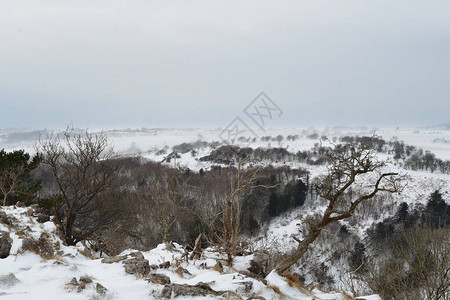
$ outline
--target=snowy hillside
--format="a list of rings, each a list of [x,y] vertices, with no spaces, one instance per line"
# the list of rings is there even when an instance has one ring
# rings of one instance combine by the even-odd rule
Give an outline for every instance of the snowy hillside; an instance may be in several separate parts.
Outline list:
[[[368,252],[376,253],[378,249],[371,249],[368,241],[368,232],[384,222],[391,222],[402,203],[406,204],[410,213],[423,211],[433,192],[439,191],[445,203],[450,203],[450,176],[445,164],[450,157],[450,131],[414,130],[391,130],[377,130],[377,134],[386,141],[377,153],[377,159],[387,162],[379,172],[394,172],[404,175],[406,184],[400,194],[380,194],[358,208],[354,216],[326,228],[301,260],[290,269],[291,277],[281,277],[274,272],[267,274],[274,266],[264,265],[264,271],[259,276],[249,271],[259,259],[259,254],[271,257],[265,261],[278,261],[297,246],[295,239],[304,239],[307,223],[326,209],[327,203],[310,189],[301,205],[259,223],[258,232],[242,236],[248,251],[235,258],[233,268],[225,266],[225,258],[213,248],[207,248],[199,259],[186,259],[193,253],[184,246],[176,243],[160,244],[155,249],[127,250],[109,259],[87,243],[69,247],[64,246],[52,222],[38,221],[38,214],[31,208],[9,206],[0,209],[0,226],[1,240],[11,242],[10,256],[0,260],[0,296],[4,299],[156,299],[162,298],[197,299],[353,299],[350,295],[368,295],[372,290],[352,276],[348,258],[357,243],[365,243]],[[138,157],[143,161],[153,161],[189,174],[228,167],[227,156],[216,152],[226,144],[218,139],[219,130],[191,130],[144,129],[135,131],[107,131],[107,137],[122,157]],[[301,179],[308,184],[328,172],[326,163],[320,161],[320,147],[332,145],[347,136],[371,136],[374,131],[366,129],[309,129],[268,130],[258,133],[258,138],[252,137],[236,141],[228,154],[237,161],[239,149],[245,149],[252,159],[248,165],[264,167],[286,167],[306,171]],[[24,148],[32,153],[37,133],[14,136],[5,131],[0,137],[7,149]],[[379,174],[372,173],[363,175],[352,186],[352,193],[360,194],[370,188]],[[426,153],[445,168],[422,166],[408,167],[408,161],[416,154],[421,160]],[[396,156],[394,146],[396,141],[404,141],[403,148],[411,147],[411,153]],[[379,299],[379,296],[368,296],[363,299]],[[147,224],[152,218],[145,214]]]
[[[7,232],[12,245],[9,257],[0,260],[0,295],[2,299],[125,299],[160,299],[164,297],[182,299],[350,299],[343,292],[325,293],[317,289],[309,290],[288,279],[271,272],[265,279],[253,277],[247,272],[254,255],[237,257],[233,269],[220,264],[220,254],[206,250],[200,259],[186,260],[184,248],[177,244],[161,244],[157,248],[144,252],[128,250],[115,257],[109,258],[101,258],[99,253],[95,253],[80,243],[73,247],[64,246],[56,234],[53,222],[38,223],[31,208],[17,208],[10,206],[2,209],[7,214],[0,223],[0,231]],[[133,261],[144,262],[136,268],[131,267]],[[30,240],[41,241],[30,246],[25,246]],[[376,295],[364,299],[379,299]]]

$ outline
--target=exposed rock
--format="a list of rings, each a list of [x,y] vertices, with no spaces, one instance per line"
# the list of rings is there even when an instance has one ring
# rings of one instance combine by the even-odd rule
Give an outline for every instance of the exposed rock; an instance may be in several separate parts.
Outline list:
[[[150,264],[150,269],[153,270],[155,270],[159,268],[158,265],[152,264],[151,266]]]
[[[12,273],[11,273],[7,275],[0,275],[0,287],[4,288],[8,288],[20,282],[20,280],[16,278],[14,274]]]
[[[201,282],[195,285],[181,284],[169,284],[164,287],[161,293],[161,298],[171,298],[173,292],[174,297],[181,296],[197,296],[216,295],[220,295],[224,293],[222,292],[214,291],[208,284]]]
[[[237,288],[237,292],[243,294],[248,294],[252,291],[253,287],[253,282],[251,281],[244,281],[246,282],[241,282],[239,283],[241,286]]]
[[[144,277],[148,275],[150,270],[149,261],[146,259],[135,258],[131,258],[131,259],[124,260],[122,263],[124,264],[125,272],[129,274],[133,274]]]
[[[103,295],[107,293],[108,289],[99,283],[97,283],[96,286],[96,292],[101,295]]]
[[[126,256],[113,256],[111,257],[107,257],[102,259],[101,262],[102,263],[110,264],[113,263],[119,262],[126,259],[128,257]]]
[[[0,231],[0,257],[1,259],[5,258],[9,256],[11,247],[12,245],[9,239],[9,233],[5,231]]]
[[[162,274],[158,274],[154,273],[155,274],[149,274],[148,278],[146,280],[149,282],[156,284],[160,284],[164,285],[172,283],[171,282],[170,278],[167,276]]]
[[[76,278],[77,277],[73,277],[69,283],[67,284],[71,285],[78,286],[79,283],[78,282]]]
[[[159,265],[159,268],[169,268],[171,264],[170,265],[170,261],[167,261]]]
[[[6,224],[10,224],[10,222],[6,214],[6,212],[2,211],[0,211],[0,221]]]
[[[135,252],[128,254],[132,257],[138,258],[140,259],[144,259],[144,257],[142,253],[138,251],[136,252]]]
[[[44,223],[50,221],[50,216],[41,214],[38,214],[37,219],[38,222],[40,223]]]
[[[92,278],[86,275],[85,276],[81,276],[79,280],[81,282],[87,284],[89,284],[93,282]]]
[[[254,257],[250,262],[251,267],[247,270],[257,275],[264,276],[268,275],[266,273],[268,266],[269,255],[267,253],[263,252],[255,252]]]

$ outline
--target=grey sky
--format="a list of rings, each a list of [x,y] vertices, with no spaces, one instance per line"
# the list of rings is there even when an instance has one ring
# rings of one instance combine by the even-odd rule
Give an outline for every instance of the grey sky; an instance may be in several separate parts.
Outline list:
[[[265,91],[285,112],[272,126],[368,125],[381,126],[417,126],[450,122],[450,1],[444,1],[209,1],[98,1],[0,0],[0,127],[63,127],[71,122],[78,127],[226,126],[261,91]]]

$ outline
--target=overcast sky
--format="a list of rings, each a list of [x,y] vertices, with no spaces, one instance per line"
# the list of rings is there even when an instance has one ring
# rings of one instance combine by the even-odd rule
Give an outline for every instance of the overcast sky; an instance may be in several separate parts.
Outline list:
[[[245,116],[243,109],[263,90],[283,111],[283,115],[272,122],[271,126],[365,125],[374,126],[418,126],[450,122],[450,1],[391,1],[297,1],[167,1],[29,0],[0,1],[0,128],[13,127],[53,128],[64,127],[70,122],[77,127],[194,127],[201,126],[224,127],[237,116]]]

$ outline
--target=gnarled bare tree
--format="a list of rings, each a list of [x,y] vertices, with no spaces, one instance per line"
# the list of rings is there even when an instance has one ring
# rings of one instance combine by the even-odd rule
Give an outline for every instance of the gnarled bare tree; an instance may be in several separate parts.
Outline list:
[[[38,149],[43,155],[43,163],[49,166],[58,187],[58,193],[53,200],[55,220],[61,231],[64,239],[68,245],[72,245],[89,237],[96,231],[114,221],[116,211],[108,198],[112,196],[107,194],[117,187],[117,180],[116,168],[112,160],[114,154],[104,134],[91,134],[87,130],[76,134],[73,128],[68,128],[61,136],[55,135],[40,139]],[[101,207],[103,213],[99,213]]]
[[[379,173],[380,169],[385,166],[385,162],[377,161],[376,152],[370,145],[369,141],[350,144],[340,144],[329,150],[327,154],[329,163],[328,173],[320,182],[317,186],[319,196],[329,202],[326,208],[320,217],[309,224],[309,230],[301,239],[293,237],[298,243],[297,249],[283,261],[274,269],[280,274],[284,272],[295,263],[307,252],[308,248],[317,238],[325,227],[334,222],[348,218],[354,215],[355,211],[359,204],[372,198],[379,192],[399,193],[403,190],[402,177],[397,173],[391,172]],[[361,176],[369,173],[378,173],[377,177],[371,185],[370,190],[353,199],[345,201],[344,194],[356,181]]]

